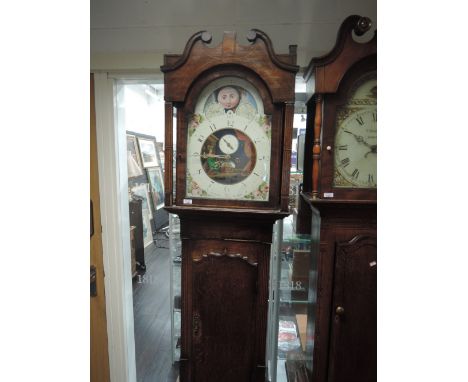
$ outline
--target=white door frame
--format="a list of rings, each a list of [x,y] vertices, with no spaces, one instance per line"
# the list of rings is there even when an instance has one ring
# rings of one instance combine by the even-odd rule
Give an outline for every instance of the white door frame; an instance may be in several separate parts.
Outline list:
[[[114,102],[114,80],[108,77],[108,73],[94,73],[96,113],[96,125],[99,177],[103,255],[105,278],[106,308],[108,339],[110,376],[112,382],[136,382],[136,371],[132,283],[130,257],[130,228],[129,221],[126,134],[116,123]]]

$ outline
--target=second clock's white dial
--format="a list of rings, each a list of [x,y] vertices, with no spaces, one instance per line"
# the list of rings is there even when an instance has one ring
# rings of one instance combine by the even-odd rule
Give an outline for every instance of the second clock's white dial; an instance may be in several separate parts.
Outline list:
[[[376,108],[368,108],[370,109],[353,113],[341,123],[336,134],[335,145],[335,167],[338,173],[352,186],[362,188],[375,188],[377,184],[377,112]]]

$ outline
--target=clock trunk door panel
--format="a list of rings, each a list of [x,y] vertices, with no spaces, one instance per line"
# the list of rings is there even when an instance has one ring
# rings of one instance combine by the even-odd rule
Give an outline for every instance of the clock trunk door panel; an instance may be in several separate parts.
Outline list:
[[[371,382],[377,380],[377,325],[377,262],[376,237],[358,235],[348,242],[336,242],[333,301],[332,306],[332,317],[330,341],[329,371],[328,382]]]
[[[264,345],[259,346],[256,337],[265,338],[266,334],[264,325],[258,325],[262,318],[267,316],[267,300],[259,296],[258,288],[259,276],[268,274],[268,252],[269,246],[261,243],[249,243],[215,239],[211,240],[187,240],[185,244],[183,260],[190,268],[190,280],[184,278],[182,283],[191,289],[191,302],[187,301],[190,309],[183,309],[183,315],[191,312],[191,337],[188,353],[182,350],[190,366],[191,380],[209,382],[221,381],[232,382],[257,380],[258,369],[255,362],[258,354],[264,352]],[[259,375],[265,372],[261,366]]]
[[[257,274],[257,267],[249,264],[240,258],[209,256],[193,265],[193,271],[194,298],[193,313],[195,320],[193,331],[193,346],[196,356],[194,368],[195,381],[248,381],[252,378],[253,368],[252,357],[254,353],[255,313],[255,293]]]

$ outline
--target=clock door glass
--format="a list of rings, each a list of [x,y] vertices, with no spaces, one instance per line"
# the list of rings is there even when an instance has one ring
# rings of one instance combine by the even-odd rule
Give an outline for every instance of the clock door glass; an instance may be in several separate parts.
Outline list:
[[[377,89],[376,72],[367,74],[359,79],[351,90],[350,95],[345,105],[337,110],[337,116],[334,152],[334,186],[344,188],[377,188]]]
[[[191,198],[268,201],[270,180],[271,130],[271,117],[264,114],[262,101],[257,90],[247,81],[234,77],[223,77],[212,82],[202,91],[196,105],[194,114],[190,116],[188,124],[187,149],[186,197]]]

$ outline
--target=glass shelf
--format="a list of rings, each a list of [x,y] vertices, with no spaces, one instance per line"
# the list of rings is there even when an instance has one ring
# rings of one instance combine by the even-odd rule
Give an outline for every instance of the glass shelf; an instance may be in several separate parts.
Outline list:
[[[311,371],[312,363],[316,296],[318,241],[317,235],[299,234],[294,234],[292,215],[281,221],[276,222],[274,230],[270,269],[270,290],[267,355],[268,365],[268,380],[274,382],[284,382],[294,380],[295,371],[300,367],[308,367]],[[315,227],[320,222],[314,221]]]

